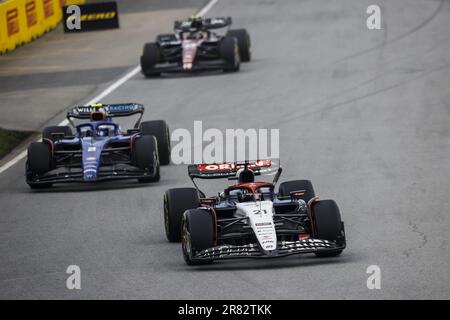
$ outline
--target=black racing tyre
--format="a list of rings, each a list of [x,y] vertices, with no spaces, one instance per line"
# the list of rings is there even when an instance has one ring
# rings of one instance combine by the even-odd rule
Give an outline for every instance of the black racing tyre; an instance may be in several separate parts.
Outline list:
[[[152,135],[156,137],[158,146],[158,151],[160,163],[162,165],[166,165],[170,163],[171,155],[170,133],[169,128],[167,124],[164,120],[154,120],[152,121],[148,121],[142,122],[140,126],[140,130],[142,135]]]
[[[200,205],[198,194],[196,188],[174,188],[166,191],[164,195],[164,216],[165,230],[167,238],[170,242],[181,242],[181,227],[183,214],[186,210],[198,208]]]
[[[155,137],[150,135],[146,135],[137,138],[134,143],[132,156],[134,164],[137,167],[144,170],[156,170],[153,176],[137,178],[139,182],[154,182],[159,181],[160,177],[159,163],[157,147],[157,141]]]
[[[64,137],[73,135],[72,132],[71,128],[68,126],[50,126],[43,129],[42,138],[45,139],[49,139],[53,141],[54,141],[57,139],[52,135],[56,133],[60,134],[60,133],[64,134]]]
[[[232,37],[225,37],[221,40],[219,49],[220,51],[220,57],[226,62],[227,66],[222,70],[227,71],[238,71],[240,68],[240,60],[238,43],[236,38]]]
[[[251,60],[251,45],[250,36],[247,31],[246,29],[235,29],[233,30],[229,30],[226,35],[229,37],[234,37],[237,39],[239,48],[240,60],[242,62],[247,62]]]
[[[50,146],[45,142],[34,142],[30,144],[27,151],[28,155],[26,164],[27,172],[27,181],[34,177],[41,175],[53,169],[52,156]],[[33,189],[42,188],[47,188],[52,186],[52,183],[41,184],[36,184],[30,181],[28,181],[29,186]]]
[[[163,34],[157,35],[156,40],[156,42],[164,42],[177,41],[176,35],[172,33],[170,34]]]
[[[159,46],[155,43],[146,43],[144,46],[143,50],[143,54],[141,57],[141,70],[143,74],[147,77],[158,76],[162,73],[159,72],[154,70],[155,65],[160,62],[161,62],[161,55]]]
[[[315,228],[316,230],[315,238],[327,240],[332,241],[339,243],[345,243],[345,234],[342,223],[339,208],[334,200],[322,200],[314,203],[312,210]],[[337,250],[333,251],[325,252],[320,252],[316,253],[316,256],[321,257],[331,257],[340,255],[342,252],[342,250]]]
[[[315,197],[315,194],[313,186],[310,180],[291,180],[293,181],[289,181],[281,183],[279,187],[279,195],[283,197],[289,196],[291,191],[296,191],[305,190],[305,194],[300,198],[303,200],[307,203],[311,198]]]
[[[189,265],[209,264],[213,262],[212,258],[207,260],[193,258],[194,254],[206,249],[213,247],[214,243],[214,229],[215,227],[213,219],[209,211],[200,209],[193,209],[189,210],[186,210],[183,215],[182,228],[182,246],[184,261]]]

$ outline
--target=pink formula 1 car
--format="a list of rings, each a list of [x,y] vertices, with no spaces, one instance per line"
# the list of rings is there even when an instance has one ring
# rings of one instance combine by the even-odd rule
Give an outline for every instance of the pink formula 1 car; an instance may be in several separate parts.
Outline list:
[[[146,77],[157,76],[164,72],[171,72],[205,70],[239,71],[240,63],[250,61],[251,57],[250,44],[250,37],[248,33],[245,29],[241,29],[229,30],[232,22],[231,17],[223,18],[210,18],[192,17],[185,21],[176,21],[174,25],[174,34],[158,35],[155,42],[145,44],[141,58],[141,66],[142,72]],[[227,29],[222,35],[217,32],[220,29]]]

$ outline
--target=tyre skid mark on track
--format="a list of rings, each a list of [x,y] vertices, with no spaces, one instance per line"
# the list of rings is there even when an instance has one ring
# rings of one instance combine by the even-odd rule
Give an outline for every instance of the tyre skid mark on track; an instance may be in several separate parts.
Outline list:
[[[278,126],[294,121],[298,120],[306,116],[309,116],[332,110],[339,107],[348,105],[354,102],[360,101],[397,88],[415,81],[427,76],[435,72],[442,71],[450,67],[450,62],[445,64],[426,71],[421,72],[418,76],[401,81],[380,89],[368,92],[368,93],[356,96],[341,102],[335,103],[316,110],[296,115],[295,116],[291,113],[289,117],[284,117],[283,120],[272,123],[271,124],[272,127]]]
[[[397,70],[392,69],[385,72],[379,73],[372,77],[353,86],[343,89],[324,98],[318,100],[314,102],[309,103],[301,107],[301,109],[308,109],[325,104],[329,101],[344,96],[348,93],[355,91],[379,80],[388,75],[395,74]],[[446,68],[448,65],[444,65],[441,67],[434,68],[430,70],[423,70],[411,68],[409,73],[418,73],[422,74],[417,77],[417,79],[423,76],[427,76],[427,73],[437,71],[441,68]],[[407,58],[413,59],[414,55],[408,54],[407,55],[392,59],[389,60],[388,63],[393,63],[397,60],[401,60]],[[429,48],[423,55],[428,55],[441,47],[439,43]],[[292,112],[288,112],[280,118],[289,118],[292,116]],[[369,94],[360,97],[361,99],[373,95],[369,93],[367,93]],[[347,103],[351,103],[355,100],[352,98],[347,101]],[[397,86],[392,86],[394,87],[386,88],[386,90],[392,89]],[[347,104],[344,102],[338,103],[340,107],[340,105]],[[310,112],[302,115],[309,115],[314,112]],[[381,59],[381,52],[377,60]],[[280,123],[288,122],[282,120]],[[416,79],[414,77],[411,81]],[[374,93],[380,93],[379,91]],[[408,81],[404,82],[407,83]]]
[[[413,28],[404,33],[397,36],[390,40],[383,39],[385,40],[380,44],[370,48],[361,51],[340,59],[333,63],[338,63],[355,58],[374,51],[380,49],[384,49],[384,47],[391,44],[401,40],[416,32],[420,30],[430,23],[441,11],[446,0],[440,0],[439,4],[435,11],[426,19],[421,23]]]
[[[408,223],[408,225],[411,229],[412,232],[418,234],[420,240],[420,244],[419,245],[412,248],[406,249],[403,252],[404,255],[408,258],[413,250],[415,250],[423,248],[428,242],[428,238],[426,234],[424,232],[420,231],[416,223],[414,223],[410,220]]]

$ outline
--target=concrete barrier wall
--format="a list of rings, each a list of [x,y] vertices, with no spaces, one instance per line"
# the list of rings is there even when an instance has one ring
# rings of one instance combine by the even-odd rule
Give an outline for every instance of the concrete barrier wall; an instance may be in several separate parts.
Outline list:
[[[81,4],[86,2],[86,0],[9,0],[0,3],[0,53],[3,54],[13,50],[18,46],[29,42],[33,40],[56,27],[60,22],[62,18],[62,6],[72,4]]]

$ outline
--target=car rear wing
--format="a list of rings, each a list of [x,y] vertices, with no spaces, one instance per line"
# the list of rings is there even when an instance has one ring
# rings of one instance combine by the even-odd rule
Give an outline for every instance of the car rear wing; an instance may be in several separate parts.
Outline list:
[[[193,164],[188,166],[188,173],[191,178],[210,179],[230,178],[235,177],[238,170],[242,168],[246,168],[250,169],[254,171],[255,175],[270,174],[274,173],[279,166],[279,161],[266,159],[268,160],[242,161],[244,162],[212,163],[214,164]]]
[[[218,29],[227,27],[231,26],[232,22],[232,18],[230,17],[219,17],[215,18],[209,18],[203,19],[202,28],[203,30],[207,30]],[[179,31],[194,31],[199,29],[194,27],[193,27],[191,21],[175,21],[174,24],[174,30]]]
[[[124,117],[131,116],[136,114],[140,115],[137,121],[133,127],[137,129],[142,119],[145,108],[142,104],[134,103],[121,103],[119,104],[94,104],[86,106],[75,106],[72,110],[68,112],[66,117],[71,125],[75,127],[72,119],[90,119],[92,113],[97,112],[104,112],[108,118],[119,117]]]
[[[272,184],[276,184],[282,172],[279,159],[267,159],[265,160],[260,160],[236,162],[205,164],[193,164],[188,166],[188,174],[198,192],[199,196],[203,197],[204,193],[199,188],[194,179],[196,178],[203,179],[218,179],[227,178],[231,180],[236,179],[236,174],[239,169],[246,168],[253,170],[255,175],[275,175]]]

